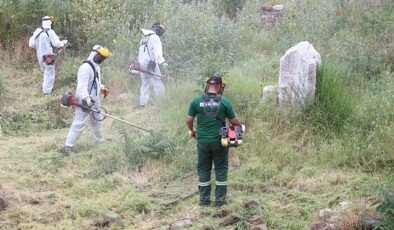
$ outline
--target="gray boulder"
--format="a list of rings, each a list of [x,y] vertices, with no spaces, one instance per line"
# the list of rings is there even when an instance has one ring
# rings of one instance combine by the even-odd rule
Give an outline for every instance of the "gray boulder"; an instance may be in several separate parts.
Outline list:
[[[287,50],[284,56],[281,57],[280,61],[279,88],[278,101],[280,105],[286,104],[299,105],[304,105],[312,101],[315,95],[316,83],[316,74],[318,66],[321,65],[321,59],[320,55],[308,41],[304,41],[299,43],[295,46]]]

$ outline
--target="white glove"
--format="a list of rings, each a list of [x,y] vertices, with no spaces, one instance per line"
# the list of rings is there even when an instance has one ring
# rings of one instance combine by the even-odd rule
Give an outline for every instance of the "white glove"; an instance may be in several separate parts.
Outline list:
[[[246,130],[246,128],[244,124],[242,122],[241,125],[241,129],[243,134]]]
[[[62,40],[61,42],[63,47],[68,44],[68,40]]]
[[[164,62],[160,65],[160,66],[165,69],[169,68],[168,67],[168,63]]]
[[[92,107],[94,105],[94,101],[89,97],[86,97],[87,106],[90,107]]]

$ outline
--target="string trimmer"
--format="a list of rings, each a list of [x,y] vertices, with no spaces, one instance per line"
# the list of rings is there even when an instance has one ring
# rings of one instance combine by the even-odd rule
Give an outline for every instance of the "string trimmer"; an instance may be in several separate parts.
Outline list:
[[[101,115],[101,118],[97,118],[96,116],[93,116],[93,118],[99,121],[100,121],[104,120],[107,116],[113,119],[129,125],[138,129],[148,132],[153,135],[153,131],[151,130],[146,129],[142,127],[129,122],[114,116],[107,113],[106,112],[105,108],[102,107],[98,108],[94,108],[87,106],[86,102],[81,104],[79,103],[75,97],[71,92],[68,92],[64,94],[60,100],[61,104],[67,107],[71,106],[75,106],[79,107],[84,111],[88,111]]]

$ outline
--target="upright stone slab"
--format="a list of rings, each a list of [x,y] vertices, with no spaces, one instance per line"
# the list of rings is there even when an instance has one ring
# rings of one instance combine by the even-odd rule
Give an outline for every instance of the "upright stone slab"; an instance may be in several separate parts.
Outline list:
[[[281,105],[285,104],[302,105],[312,101],[315,95],[316,83],[316,76],[317,68],[321,63],[321,59],[320,55],[308,41],[303,41],[286,51],[285,55],[281,57],[280,62],[279,85],[279,89],[278,100]]]

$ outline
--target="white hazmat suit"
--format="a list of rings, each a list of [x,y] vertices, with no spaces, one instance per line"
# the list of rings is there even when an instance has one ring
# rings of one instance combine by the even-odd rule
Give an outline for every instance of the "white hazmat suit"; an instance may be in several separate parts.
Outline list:
[[[42,86],[42,92],[45,94],[50,94],[53,88],[55,79],[55,64],[46,64],[43,60],[43,56],[47,54],[53,54],[53,47],[60,48],[66,45],[68,41],[64,40],[60,41],[54,30],[51,29],[52,22],[50,16],[46,16],[42,18],[42,28],[37,28],[29,39],[28,46],[36,49],[37,58],[41,70],[44,74],[44,78]]]
[[[101,106],[99,94],[100,94],[100,90],[106,88],[101,83],[101,77],[100,66],[93,59],[96,54],[97,56],[97,51],[92,51],[86,60],[92,62],[97,74],[96,78],[94,71],[89,63],[83,63],[80,67],[78,71],[78,78],[76,94],[76,98],[78,103],[82,103],[82,99],[90,98],[94,103],[92,108],[97,109]],[[77,107],[76,109],[75,116],[67,137],[65,144],[65,148],[72,148],[75,146],[77,139],[83,131],[87,126],[88,120],[91,126],[92,134],[91,138],[94,143],[102,142],[101,127],[101,121],[96,120],[94,117],[99,118],[100,115],[96,113],[84,112],[81,108]],[[97,45],[93,47],[93,50],[97,50],[101,47]]]
[[[165,61],[162,50],[162,44],[160,38],[154,31],[150,30],[142,29],[143,37],[141,40],[140,45],[138,57],[138,61],[144,70],[148,70],[148,63],[151,61],[156,62],[153,73],[161,75],[160,69],[158,65],[162,65]],[[153,75],[148,73],[141,73],[140,103],[139,101],[140,106],[144,106],[149,102],[150,87],[152,86],[156,96],[163,95],[165,90],[164,85],[162,79],[158,76]],[[146,46],[144,43],[145,40]]]

